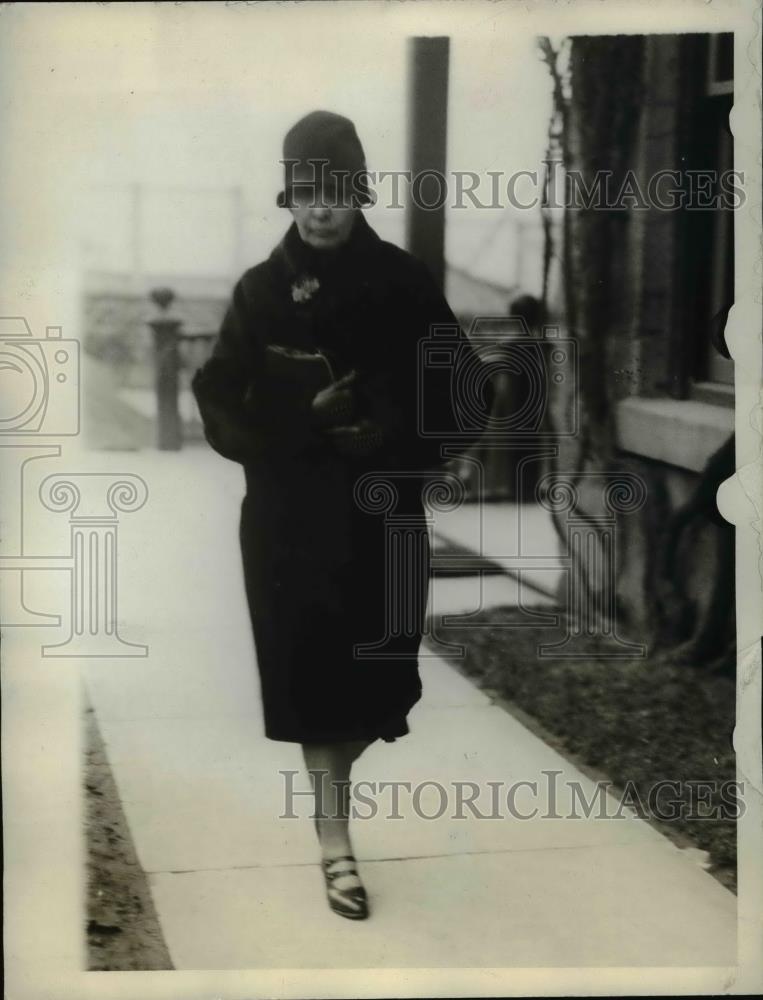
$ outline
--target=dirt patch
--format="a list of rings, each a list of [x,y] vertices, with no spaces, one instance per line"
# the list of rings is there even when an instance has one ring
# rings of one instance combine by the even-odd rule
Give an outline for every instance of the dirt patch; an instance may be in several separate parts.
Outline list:
[[[492,608],[470,618],[470,627],[429,623],[439,638],[465,646],[466,656],[450,661],[565,756],[607,778],[619,791],[633,789],[641,802],[648,803],[650,791],[662,781],[680,782],[676,819],[654,824],[681,846],[692,845],[709,853],[712,873],[727,887],[736,891],[736,824],[729,801],[729,786],[737,779],[732,741],[737,703],[734,679],[711,675],[694,668],[648,659],[623,660],[603,657],[595,637],[590,639],[590,660],[538,655],[538,646],[561,641],[566,629],[562,614],[558,628],[516,627],[516,608]],[[716,790],[706,793],[698,788],[705,784]]]
[[[139,863],[113,778],[92,707],[88,706],[84,716],[85,736],[84,785],[87,858],[87,895],[86,928],[89,971],[169,970],[173,969],[151,896],[147,878]]]

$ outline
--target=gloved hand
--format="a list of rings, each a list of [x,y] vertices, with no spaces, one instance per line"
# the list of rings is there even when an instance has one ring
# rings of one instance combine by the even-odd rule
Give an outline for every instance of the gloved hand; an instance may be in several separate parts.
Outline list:
[[[356,418],[357,404],[354,387],[357,376],[357,372],[353,370],[346,375],[322,389],[316,394],[312,402],[312,409],[315,426],[320,429],[329,429],[334,427],[351,425]]]
[[[364,418],[353,424],[328,428],[325,432],[339,454],[349,458],[361,458],[369,456],[381,448],[384,443],[384,434],[380,425],[373,421]]]

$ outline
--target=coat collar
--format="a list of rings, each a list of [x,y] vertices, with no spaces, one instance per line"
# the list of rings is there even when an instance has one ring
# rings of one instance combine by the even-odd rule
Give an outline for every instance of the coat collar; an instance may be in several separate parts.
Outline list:
[[[282,261],[290,278],[307,275],[322,276],[334,275],[339,278],[361,265],[364,259],[381,241],[378,235],[367,222],[362,212],[358,210],[352,231],[346,243],[334,251],[318,251],[304,243],[299,235],[296,223],[292,222],[283,238],[274,250],[272,256]]]

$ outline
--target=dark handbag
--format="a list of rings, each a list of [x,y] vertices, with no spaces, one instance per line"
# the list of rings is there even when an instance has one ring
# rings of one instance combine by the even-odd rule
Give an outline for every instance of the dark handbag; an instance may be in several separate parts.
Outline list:
[[[248,383],[244,396],[244,408],[246,413],[284,446],[293,450],[317,440],[312,405],[315,395],[333,382],[333,370],[326,356],[320,352],[308,352],[277,344],[266,345],[262,374]]]
[[[193,375],[192,388],[203,420],[205,437],[212,447],[226,458],[242,463],[267,454],[271,456],[294,454],[306,446],[321,441],[313,426],[312,402],[316,394],[333,382],[333,371],[327,358],[319,352],[309,353],[280,345],[268,345],[264,351],[263,363],[252,376],[241,363],[230,358],[212,357]]]

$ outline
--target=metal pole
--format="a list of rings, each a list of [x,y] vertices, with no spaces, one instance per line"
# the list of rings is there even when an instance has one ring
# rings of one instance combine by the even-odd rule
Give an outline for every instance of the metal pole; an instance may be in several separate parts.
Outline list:
[[[131,266],[133,290],[133,294],[138,295],[143,294],[141,287],[143,272],[142,245],[143,239],[143,190],[140,182],[136,182],[130,188],[131,196]]]
[[[243,192],[241,186],[234,186],[231,194],[232,216],[233,248],[232,275],[238,276],[243,267],[243,217],[244,209]]]
[[[413,37],[409,43],[408,147],[409,168],[412,174],[412,182],[406,217],[406,245],[409,251],[426,264],[440,287],[444,288],[445,270],[444,244],[445,230],[445,205],[447,201],[447,181],[446,174],[449,37]]]
[[[522,285],[523,240],[524,236],[524,224],[520,221],[515,222],[515,285],[517,289],[521,289]]]

